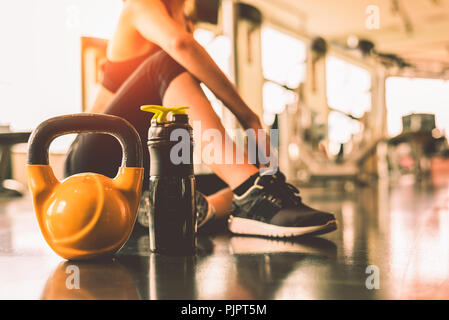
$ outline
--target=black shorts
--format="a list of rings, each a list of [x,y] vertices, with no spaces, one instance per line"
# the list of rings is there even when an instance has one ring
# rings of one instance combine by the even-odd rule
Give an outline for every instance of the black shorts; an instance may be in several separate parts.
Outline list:
[[[148,104],[161,105],[165,92],[171,81],[186,70],[163,51],[159,51],[145,60],[123,84],[117,92],[104,113],[119,116],[129,121],[136,129],[142,141],[143,161],[145,170],[144,179],[144,188],[148,185],[149,157],[147,146],[147,137],[152,113],[140,111],[140,106]],[[95,172],[114,178],[121,163],[122,153],[120,144],[114,137],[105,134],[91,133],[78,134],[70,148],[65,163],[64,172],[65,176],[83,172]]]

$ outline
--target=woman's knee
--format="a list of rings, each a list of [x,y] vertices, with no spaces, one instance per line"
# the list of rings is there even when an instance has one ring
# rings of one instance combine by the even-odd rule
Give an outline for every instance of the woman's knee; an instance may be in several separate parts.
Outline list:
[[[120,166],[122,157],[122,150],[120,144],[117,139],[107,134],[85,133],[83,134],[79,134],[71,146],[65,162],[65,176],[69,176],[75,174],[85,172],[92,172],[102,174],[112,178],[116,175],[118,167]]]
[[[186,71],[184,67],[177,62],[169,55],[164,51],[161,50],[150,57],[143,63],[143,69],[144,67],[149,81],[151,81],[158,89],[161,101],[170,83],[178,76]]]

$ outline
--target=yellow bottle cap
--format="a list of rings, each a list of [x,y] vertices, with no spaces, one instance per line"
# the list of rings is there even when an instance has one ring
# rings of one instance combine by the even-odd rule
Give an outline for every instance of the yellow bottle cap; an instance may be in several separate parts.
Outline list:
[[[157,105],[144,105],[139,108],[143,111],[150,112],[154,113],[152,119],[156,119],[157,122],[160,123],[166,122],[167,120],[166,118],[169,113],[173,114],[186,114],[186,109],[190,108],[188,107],[183,106],[179,107],[165,107]]]

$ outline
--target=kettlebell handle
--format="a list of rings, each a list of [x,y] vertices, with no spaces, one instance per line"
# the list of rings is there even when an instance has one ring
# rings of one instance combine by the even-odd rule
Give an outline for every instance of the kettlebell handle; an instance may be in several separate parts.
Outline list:
[[[28,164],[33,165],[49,165],[48,150],[50,144],[55,138],[66,134],[77,133],[102,133],[114,136],[120,142],[123,152],[121,167],[142,167],[142,147],[140,138],[135,128],[129,122],[122,118],[117,116],[103,114],[84,113],[65,115],[51,118],[41,123],[32,133],[29,139],[28,146]]]

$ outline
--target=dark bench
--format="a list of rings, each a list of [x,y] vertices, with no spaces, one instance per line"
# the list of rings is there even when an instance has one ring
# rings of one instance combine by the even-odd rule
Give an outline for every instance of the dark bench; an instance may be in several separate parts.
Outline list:
[[[17,190],[6,188],[4,185],[4,181],[9,178],[10,174],[11,162],[11,147],[16,144],[23,143],[27,143],[31,132],[0,132],[0,197],[13,197],[22,196],[21,192]]]

